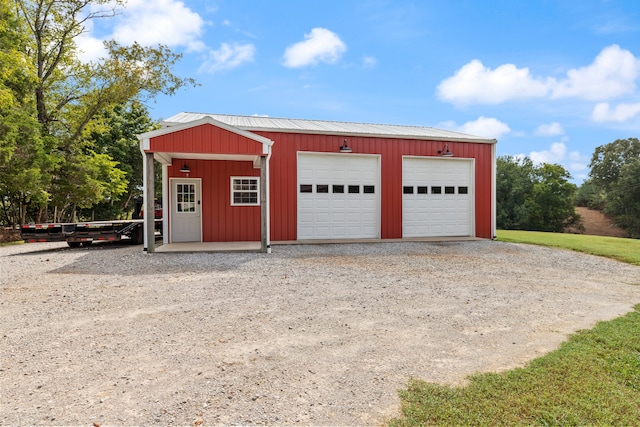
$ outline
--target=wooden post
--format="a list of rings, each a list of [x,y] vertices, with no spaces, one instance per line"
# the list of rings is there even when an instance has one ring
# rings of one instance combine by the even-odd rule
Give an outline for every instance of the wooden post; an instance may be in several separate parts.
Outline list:
[[[144,153],[143,172],[143,192],[144,226],[144,253],[155,253],[155,194],[154,171],[154,157],[153,153]]]
[[[267,156],[260,156],[260,195],[261,217],[261,253],[268,253],[267,235],[269,225],[268,220],[267,208],[268,210],[267,197],[268,186],[267,177]]]

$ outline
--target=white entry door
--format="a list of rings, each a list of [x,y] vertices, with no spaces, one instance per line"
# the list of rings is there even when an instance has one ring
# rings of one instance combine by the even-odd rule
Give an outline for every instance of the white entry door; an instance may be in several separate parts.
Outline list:
[[[201,179],[181,179],[176,178],[171,180],[171,242],[202,242],[201,221]]]

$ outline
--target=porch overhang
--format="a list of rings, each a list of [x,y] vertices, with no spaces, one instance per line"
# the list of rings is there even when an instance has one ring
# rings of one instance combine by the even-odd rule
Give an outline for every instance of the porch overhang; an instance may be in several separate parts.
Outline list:
[[[215,160],[238,161],[249,161],[253,163],[253,168],[260,168],[260,155],[235,154],[197,153],[171,152],[154,152],[153,155],[155,160],[164,165],[172,165],[173,159],[196,160]]]
[[[163,200],[169,200],[166,196],[167,181],[166,172],[168,166],[172,165],[175,159],[198,160],[250,161],[255,169],[260,169],[261,183],[260,187],[261,223],[261,252],[270,252],[269,211],[269,163],[273,141],[265,137],[224,123],[207,116],[201,119],[177,125],[171,125],[138,135],[140,150],[144,157],[143,170],[144,184],[143,193],[145,212],[153,212],[154,195],[153,190],[154,160],[163,165]],[[144,251],[149,254],[155,251],[155,246],[151,232],[154,226],[152,217],[144,221],[145,232]],[[166,206],[163,206],[165,238],[167,238],[167,223],[170,213]]]

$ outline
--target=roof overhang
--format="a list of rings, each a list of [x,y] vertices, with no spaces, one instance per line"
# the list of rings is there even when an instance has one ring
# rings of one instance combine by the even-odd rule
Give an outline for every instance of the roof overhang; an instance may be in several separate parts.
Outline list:
[[[428,136],[405,134],[372,133],[360,132],[336,131],[307,130],[293,129],[278,129],[255,127],[245,129],[252,131],[289,133],[323,135],[328,135],[344,137],[365,137],[374,138],[397,139],[404,139],[430,141],[455,142],[475,143],[486,144],[497,144],[497,139],[489,138],[468,137],[468,138],[456,136],[457,137],[437,136]]]

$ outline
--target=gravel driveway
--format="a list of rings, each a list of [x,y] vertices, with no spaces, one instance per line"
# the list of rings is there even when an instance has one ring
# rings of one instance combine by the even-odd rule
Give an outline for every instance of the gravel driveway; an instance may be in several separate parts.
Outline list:
[[[221,424],[316,425],[377,425],[398,413],[398,392],[411,376],[440,383],[459,384],[469,373],[500,370],[518,366],[557,347],[569,333],[624,314],[640,301],[640,268],[578,253],[490,241],[440,243],[399,243],[275,246],[273,254],[142,254],[142,247],[121,245],[71,249],[60,243],[0,246],[0,340],[0,424],[210,425]]]

